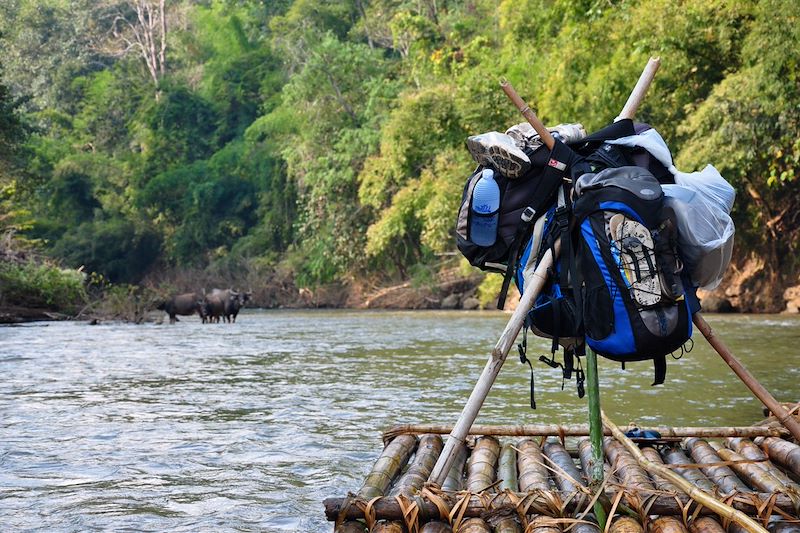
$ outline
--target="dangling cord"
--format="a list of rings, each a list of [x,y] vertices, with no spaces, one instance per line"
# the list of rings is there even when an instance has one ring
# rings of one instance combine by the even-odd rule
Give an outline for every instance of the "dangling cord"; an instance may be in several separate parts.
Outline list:
[[[585,376],[580,357],[578,354],[576,354],[577,366],[575,373],[576,376],[577,392],[578,397],[581,399],[585,396],[585,387],[584,389]]]
[[[530,408],[536,410],[535,395],[535,386],[534,373],[531,362],[529,360],[526,355],[527,351],[527,334],[528,328],[526,325],[523,329],[523,339],[521,344],[518,344],[518,349],[521,363],[523,364],[527,363],[529,365],[531,373],[530,390]]]

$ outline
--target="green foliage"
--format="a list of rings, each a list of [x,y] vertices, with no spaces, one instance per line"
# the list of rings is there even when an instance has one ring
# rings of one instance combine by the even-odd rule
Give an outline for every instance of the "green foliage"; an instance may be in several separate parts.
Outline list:
[[[80,272],[73,270],[65,270],[46,263],[42,264],[34,262],[25,263],[5,262],[0,262],[0,302],[5,305],[35,308],[49,308],[68,313],[75,313],[85,301],[86,295],[83,286],[83,276]]]
[[[277,2],[219,0],[171,3],[166,69],[156,94],[138,56],[119,53],[109,42],[109,14],[119,3],[82,0],[9,0],[0,6],[0,44],[4,49],[0,101],[0,228],[22,232],[69,265],[98,271],[116,283],[135,281],[161,267],[214,269],[222,265],[281,263],[305,286],[362,275],[427,277],[439,255],[455,251],[452,230],[464,180],[473,165],[462,144],[467,135],[505,128],[522,120],[497,85],[506,76],[546,123],[581,122],[592,131],[616,117],[648,56],[660,55],[664,63],[637,117],[655,126],[669,142],[680,168],[691,171],[711,162],[736,186],[739,196],[735,210],[738,241],[779,261],[795,259],[800,229],[799,182],[800,140],[799,28],[795,5],[789,0],[706,1],[632,0],[606,2],[559,0],[410,2],[405,0],[345,1],[284,0]]]

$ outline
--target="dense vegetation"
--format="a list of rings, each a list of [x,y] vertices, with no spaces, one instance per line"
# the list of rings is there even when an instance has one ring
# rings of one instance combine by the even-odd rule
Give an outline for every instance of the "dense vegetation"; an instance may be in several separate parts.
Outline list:
[[[591,131],[615,117],[649,55],[661,55],[664,64],[638,117],[656,126],[671,145],[680,169],[693,170],[712,162],[737,187],[738,262],[757,254],[766,276],[776,279],[795,271],[800,211],[796,174],[800,165],[800,27],[795,3],[789,0],[742,1],[708,0],[469,0],[281,0],[6,0],[0,8],[0,230],[15,233],[70,268],[81,266],[114,282],[139,283],[169,271],[292,272],[299,287],[367,277],[382,283],[436,272],[454,249],[452,227],[464,177],[472,166],[462,142],[467,135],[505,127],[520,120],[497,85],[506,76],[548,123],[581,121]]]

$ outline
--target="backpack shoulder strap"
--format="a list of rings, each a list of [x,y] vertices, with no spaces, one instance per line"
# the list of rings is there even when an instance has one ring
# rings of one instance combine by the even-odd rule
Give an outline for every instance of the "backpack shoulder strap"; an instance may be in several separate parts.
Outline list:
[[[665,355],[661,355],[653,359],[654,363],[654,381],[652,386],[663,384],[665,380],[666,372],[667,368]]]

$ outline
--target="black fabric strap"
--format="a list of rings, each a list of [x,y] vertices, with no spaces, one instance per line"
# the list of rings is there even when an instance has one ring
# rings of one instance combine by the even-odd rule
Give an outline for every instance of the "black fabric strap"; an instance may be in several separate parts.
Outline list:
[[[540,184],[531,198],[531,205],[526,208],[518,225],[512,242],[509,247],[509,253],[507,263],[507,267],[498,301],[497,308],[501,310],[504,308],[508,290],[516,270],[522,243],[538,213],[545,210],[551,200],[552,194],[561,184],[567,170],[576,157],[573,151],[561,142],[556,140],[547,163],[539,180]]]
[[[652,386],[663,384],[665,380],[667,367],[666,362],[666,356],[662,355],[653,359],[654,363],[654,381]]]

